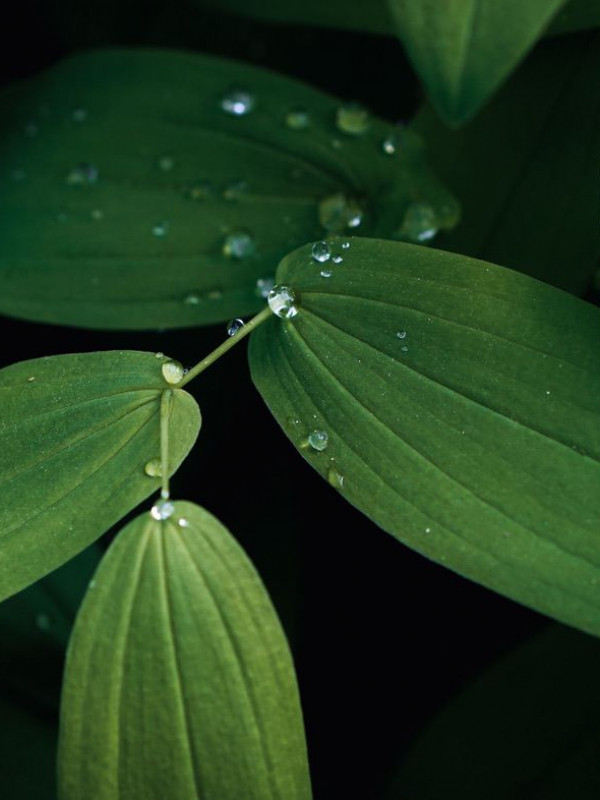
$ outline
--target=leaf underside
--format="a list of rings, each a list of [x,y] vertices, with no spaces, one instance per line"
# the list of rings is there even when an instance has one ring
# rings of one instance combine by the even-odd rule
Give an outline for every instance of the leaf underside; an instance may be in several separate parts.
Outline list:
[[[78,617],[68,656],[62,709],[59,766],[60,800],[92,797],[98,800],[192,800],[203,798],[266,800],[309,800],[311,796],[300,707],[292,664],[285,639],[262,583],[242,550],[218,521],[198,506],[177,500],[172,518],[158,522],[148,514],[136,518],[119,534],[100,567]]]
[[[514,272],[465,257],[401,243],[354,239],[330,278],[323,278],[306,247],[290,255],[278,266],[277,281],[297,287],[301,297],[299,314],[291,320],[272,319],[251,335],[250,360],[253,380],[284,430],[309,463],[378,524],[417,551],[509,597],[586,630],[600,634],[600,424],[600,312],[576,298]],[[320,451],[311,446],[309,436],[313,431],[328,433],[327,447]]]

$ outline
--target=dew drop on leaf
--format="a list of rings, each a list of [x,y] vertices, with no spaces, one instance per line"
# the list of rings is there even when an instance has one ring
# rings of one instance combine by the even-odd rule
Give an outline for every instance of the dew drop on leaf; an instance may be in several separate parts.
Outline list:
[[[308,113],[305,109],[299,108],[295,108],[288,111],[285,117],[285,126],[292,130],[306,130],[310,124],[310,118]]]
[[[222,110],[226,113],[235,116],[243,116],[249,114],[253,109],[255,105],[255,98],[247,89],[237,88],[231,90],[222,97],[220,105]]]
[[[184,375],[184,369],[180,362],[173,360],[169,360],[162,365],[161,369],[163,377],[167,383],[174,385],[180,382]]]
[[[400,330],[396,332],[396,334],[397,338],[402,339],[403,339],[406,337],[407,333],[405,330]]]
[[[336,114],[336,127],[342,132],[348,135],[357,136],[365,135],[370,125],[369,112],[365,107],[357,103],[348,103],[338,107]]]
[[[157,222],[152,228],[152,232],[154,236],[158,238],[162,238],[166,236],[168,232],[168,222],[164,221]]]
[[[171,501],[165,499],[158,501],[151,509],[150,514],[156,521],[162,521],[171,517],[175,510],[175,507]]]
[[[330,246],[324,241],[319,241],[314,244],[311,251],[312,257],[316,262],[323,263],[329,260],[331,256]]]
[[[255,242],[251,234],[247,231],[240,230],[232,232],[225,237],[222,250],[224,255],[227,257],[240,260],[252,256],[256,251],[256,247]]]
[[[327,476],[329,484],[335,488],[339,489],[343,488],[344,482],[344,478],[343,474],[338,471],[335,467],[331,466],[328,470]]]
[[[162,464],[160,458],[153,458],[146,462],[144,469],[145,474],[150,477],[154,478],[158,477],[162,477]]]
[[[308,443],[311,448],[317,451],[321,451],[325,450],[328,444],[328,435],[326,431],[322,430],[313,430],[308,436]]]

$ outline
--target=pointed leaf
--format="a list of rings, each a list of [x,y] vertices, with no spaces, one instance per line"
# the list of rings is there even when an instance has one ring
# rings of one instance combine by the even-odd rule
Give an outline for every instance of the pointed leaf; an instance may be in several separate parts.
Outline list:
[[[0,429],[0,478],[3,500],[0,512],[0,599],[4,599],[57,567],[81,551],[160,485],[160,478],[147,476],[143,467],[160,453],[159,409],[162,392],[169,386],[162,376],[161,361],[153,354],[127,350],[48,357],[22,362],[0,370],[0,400],[3,408]],[[170,464],[175,471],[195,441],[200,423],[199,410],[192,396],[171,386],[174,399],[171,408]]]
[[[399,35],[437,110],[445,118],[454,123],[460,123],[473,116],[524,56],[566,0],[468,0],[421,0],[417,4],[412,0],[389,0],[389,6],[395,18]]]
[[[580,294],[585,289],[600,258],[600,242],[597,229],[598,190],[597,167],[600,160],[600,85],[597,79],[600,69],[600,36],[596,33],[542,43],[485,110],[472,122],[456,133],[443,126],[430,107],[422,110],[413,124],[426,139],[434,167],[462,199],[464,216],[455,231],[436,240],[437,246],[515,268],[560,287]]]
[[[201,797],[222,800],[307,800],[311,797],[300,707],[290,655],[283,634],[262,583],[242,550],[216,518],[191,503],[176,501],[173,516],[160,522],[147,513],[135,519],[120,533],[100,567],[79,614],[69,651],[63,697],[59,762],[60,800],[92,797],[96,800],[194,800]]]
[[[291,249],[323,234],[323,222],[333,225],[359,224],[367,235],[392,236],[400,229],[410,202],[427,202],[436,209],[439,227],[451,227],[457,220],[456,204],[423,164],[421,140],[411,133],[402,134],[402,158],[389,156],[381,146],[386,137],[399,135],[393,126],[373,118],[345,121],[357,134],[336,128],[337,101],[305,85],[250,66],[207,57],[164,51],[102,51],[73,57],[28,84],[10,89],[0,97],[4,133],[0,153],[0,170],[9,178],[0,182],[0,312],[30,319],[91,327],[122,328],[177,327],[211,323],[251,313],[262,305],[259,281],[271,277],[276,262]],[[354,204],[362,210],[363,220],[352,211]]]
[[[306,246],[289,255],[278,267],[277,281],[296,287],[300,295],[300,313],[288,320],[271,319],[251,335],[250,358],[253,380],[282,427],[311,465],[378,524],[417,551],[505,595],[586,630],[600,633],[600,462],[600,310],[571,296],[512,271],[457,255],[400,243],[355,238],[348,249],[332,244],[344,257],[328,279],[322,277]]]

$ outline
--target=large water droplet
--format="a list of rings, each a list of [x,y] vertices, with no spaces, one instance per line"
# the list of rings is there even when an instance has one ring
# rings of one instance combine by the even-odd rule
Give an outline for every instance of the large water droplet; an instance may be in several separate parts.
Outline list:
[[[311,251],[312,259],[320,263],[323,263],[329,260],[331,256],[331,251],[329,246],[327,242],[323,241],[319,241],[314,244]]]
[[[229,233],[225,238],[223,245],[222,251],[225,256],[236,259],[243,259],[252,256],[256,251],[256,244],[250,232],[242,230]]]
[[[80,164],[70,170],[66,177],[66,183],[71,186],[80,186],[93,185],[97,183],[99,178],[99,171],[93,164]]]
[[[339,130],[346,134],[356,136],[364,135],[368,129],[370,124],[369,113],[366,108],[357,103],[347,103],[338,108],[336,114],[336,125]]]
[[[153,518],[158,521],[162,521],[171,517],[175,510],[173,503],[168,500],[159,500],[151,509],[150,513]]]
[[[270,293],[274,286],[274,277],[268,277],[264,278],[260,278],[256,281],[255,292],[258,296],[262,298],[267,299]]]
[[[222,97],[220,105],[222,110],[228,114],[236,116],[243,116],[249,114],[253,109],[255,105],[255,98],[247,89],[237,88],[231,90]]]
[[[313,430],[308,436],[308,443],[312,449],[317,451],[321,451],[325,450],[328,444],[328,435],[326,431],[322,430]]]
[[[268,293],[268,303],[272,312],[279,317],[289,319],[295,317],[298,312],[298,300],[296,292],[290,286],[282,285],[277,285]]]
[[[146,462],[144,466],[144,471],[147,476],[154,478],[158,477],[162,477],[162,463],[160,458],[153,458]]]
[[[229,321],[227,325],[227,332],[228,336],[235,336],[239,331],[245,325],[244,321],[240,318],[236,318]]]
[[[310,124],[310,118],[308,113],[305,109],[299,108],[294,108],[287,112],[285,119],[285,123],[287,127],[293,130],[306,130]]]
[[[163,377],[167,383],[175,385],[181,381],[185,372],[183,367],[180,362],[173,360],[169,360],[162,364],[161,370]]]
[[[331,466],[328,470],[327,475],[328,481],[330,485],[337,489],[342,489],[344,484],[344,475],[338,471],[335,467]]]
[[[430,204],[423,202],[415,202],[410,205],[406,212],[401,226],[398,232],[398,236],[411,242],[422,243],[430,240],[438,233],[439,227],[438,219],[435,210]]]
[[[168,232],[169,226],[168,221],[161,221],[153,225],[152,230],[153,235],[158,238],[162,238],[166,236]]]
[[[334,233],[340,233],[349,228],[355,228],[361,225],[363,217],[363,209],[356,199],[350,198],[341,192],[325,197],[320,201],[318,209],[319,220],[322,226],[328,231]]]

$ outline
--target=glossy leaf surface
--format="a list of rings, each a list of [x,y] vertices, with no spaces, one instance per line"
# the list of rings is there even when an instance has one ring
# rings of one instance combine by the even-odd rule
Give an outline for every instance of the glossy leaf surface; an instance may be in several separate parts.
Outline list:
[[[417,551],[509,597],[589,631],[600,633],[600,424],[600,310],[569,295],[514,272],[458,255],[400,243],[355,238],[345,250],[339,240],[330,247],[344,258],[325,279],[308,246],[289,255],[278,267],[278,282],[296,287],[300,297],[299,313],[290,320],[271,319],[251,335],[250,358],[253,379],[277,420],[310,464],[379,525]]]
[[[396,22],[399,34],[414,65],[439,113],[453,123],[460,123],[473,116],[507,76],[541,35],[552,17],[565,4],[563,0],[433,0],[389,0],[389,5]]]
[[[4,499],[0,515],[0,600],[16,592],[75,556],[160,485],[160,478],[145,475],[145,464],[160,454],[160,396],[165,389],[174,388],[170,422],[170,462],[174,471],[194,443],[200,424],[199,409],[191,396],[166,384],[161,372],[163,360],[150,353],[130,351],[109,351],[50,357],[21,362],[0,371],[0,399],[3,407],[0,428],[0,476]]]
[[[60,800],[90,797],[100,800],[189,800],[200,798],[271,800],[308,800],[311,796],[301,714],[292,663],[285,639],[262,583],[240,547],[217,520],[197,505],[176,501],[173,516],[160,522],[148,514],[138,517],[119,534],[98,571],[78,617],[68,657],[62,709],[59,763]]]
[[[216,322],[250,313],[262,305],[260,281],[270,278],[279,259],[292,249],[323,234],[324,227],[340,232],[349,224],[364,235],[392,236],[401,227],[407,208],[416,198],[437,208],[441,227],[452,227],[458,216],[456,203],[432,176],[423,161],[421,139],[410,132],[402,133],[402,159],[389,156],[382,147],[383,140],[398,133],[393,125],[349,111],[343,131],[336,123],[340,102],[296,81],[239,63],[173,51],[98,51],[73,57],[28,83],[8,90],[0,98],[4,132],[0,153],[0,168],[7,179],[0,183],[0,312],[33,320],[100,328],[182,327]]]
[[[461,223],[450,235],[443,234],[436,242],[436,246],[502,264],[578,294],[584,291],[600,258],[597,212],[600,202],[597,166],[600,161],[600,86],[597,77],[600,72],[600,35],[593,33],[542,43],[476,120],[455,133],[441,123],[431,108],[423,109],[412,125],[425,137],[433,166],[460,198],[464,208]]]

